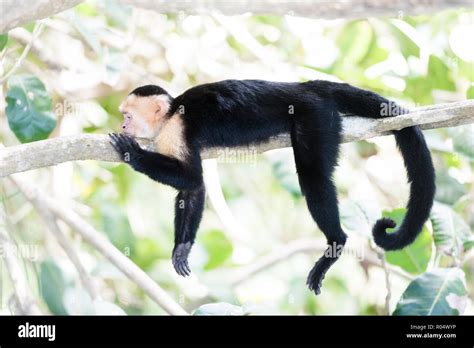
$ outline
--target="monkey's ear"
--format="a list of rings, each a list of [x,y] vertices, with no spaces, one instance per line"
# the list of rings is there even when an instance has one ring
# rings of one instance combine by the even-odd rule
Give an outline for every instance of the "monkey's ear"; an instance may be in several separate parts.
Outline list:
[[[164,116],[168,111],[170,106],[170,100],[168,96],[164,95],[158,95],[154,97],[155,113],[155,117],[160,118]]]

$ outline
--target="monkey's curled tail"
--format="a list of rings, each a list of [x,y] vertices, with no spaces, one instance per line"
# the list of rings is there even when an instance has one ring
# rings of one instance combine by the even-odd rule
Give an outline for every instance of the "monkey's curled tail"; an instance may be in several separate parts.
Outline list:
[[[417,125],[393,132],[398,147],[402,155],[407,172],[408,180],[411,185],[406,216],[397,230],[392,233],[387,233],[386,229],[396,227],[396,223],[392,219],[383,218],[378,220],[373,227],[373,234],[375,243],[385,250],[396,250],[404,248],[413,242],[421,231],[424,224],[428,218],[432,207],[435,193],[435,173],[430,153],[421,130]],[[375,93],[344,84],[333,83],[328,89],[340,112],[353,114],[364,117],[377,118],[400,115],[409,112],[392,102]],[[388,110],[389,114],[384,113]]]
[[[390,219],[381,219],[376,222],[373,228],[373,234],[375,243],[382,248],[386,250],[395,250],[403,248],[412,243],[421,231],[424,224],[428,218],[432,207],[435,193],[435,173],[432,162],[430,153],[425,141],[423,134],[418,126],[403,129],[394,133],[397,145],[404,159],[406,169],[407,169],[408,180],[411,184],[406,216],[397,231],[393,233],[387,233],[385,229],[395,227],[395,222]]]

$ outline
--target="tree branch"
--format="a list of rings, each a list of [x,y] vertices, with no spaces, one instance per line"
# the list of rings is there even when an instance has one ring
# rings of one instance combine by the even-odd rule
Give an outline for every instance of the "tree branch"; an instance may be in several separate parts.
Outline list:
[[[104,135],[81,134],[76,136],[62,137],[4,148],[0,148],[0,177],[4,177],[14,173],[50,166],[69,161],[86,160],[94,160],[114,162],[118,163],[119,159],[109,142],[109,138]],[[419,124],[422,129],[430,129],[455,126],[474,123],[474,100],[468,100],[463,102],[435,105],[417,109],[410,114],[376,120],[353,116],[343,117],[343,142],[350,142],[379,136],[388,135],[392,131]],[[291,146],[289,135],[281,135],[271,138],[268,142],[255,146],[235,148],[236,151],[263,152],[274,149]],[[220,148],[206,150],[202,154],[202,158],[220,158],[226,154],[226,149]],[[152,144],[150,140],[141,139],[140,143],[149,149]]]
[[[306,17],[331,19],[338,18],[356,18],[379,17],[385,16],[396,17],[400,15],[413,15],[439,11],[447,8],[460,7],[472,7],[472,2],[468,0],[426,0],[422,1],[416,0],[341,0],[337,1],[317,0],[261,0],[257,1],[249,0],[196,0],[191,2],[187,0],[122,0],[122,2],[143,8],[154,10],[160,13],[176,12],[183,11],[188,14],[206,14],[210,12],[218,12],[227,15],[236,15],[245,13],[283,15],[294,15]]]
[[[307,17],[328,19],[341,18],[396,17],[402,15],[416,15],[439,11],[449,8],[464,7],[471,8],[472,4],[471,0],[340,0],[336,1],[318,0],[261,0],[257,1],[247,0],[197,0],[193,1],[185,0],[172,1],[168,0],[119,0],[120,2],[138,7],[155,10],[160,13],[166,13],[183,11],[188,14],[205,14],[215,12],[230,15],[236,15],[246,13],[282,15],[294,15]],[[25,0],[1,0],[1,6],[0,33],[3,33],[15,27],[21,26],[31,21],[45,18],[75,6],[84,0],[45,0],[41,1]]]
[[[45,1],[27,0],[1,0],[0,4],[1,8],[0,25],[0,33],[6,32],[10,29],[20,26],[32,21],[45,18],[75,6],[84,0],[49,0]]]

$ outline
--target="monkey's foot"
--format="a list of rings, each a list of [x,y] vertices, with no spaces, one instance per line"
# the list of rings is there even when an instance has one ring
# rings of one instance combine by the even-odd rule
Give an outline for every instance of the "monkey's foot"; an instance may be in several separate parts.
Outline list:
[[[190,252],[192,245],[190,241],[186,243],[181,243],[176,245],[173,250],[172,257],[172,262],[175,269],[178,274],[184,277],[188,276],[191,272],[188,263],[188,256]]]
[[[322,281],[325,277],[326,272],[334,261],[332,259],[322,256],[316,263],[310,272],[307,279],[306,283],[311,291],[314,291],[317,296],[321,293]]]

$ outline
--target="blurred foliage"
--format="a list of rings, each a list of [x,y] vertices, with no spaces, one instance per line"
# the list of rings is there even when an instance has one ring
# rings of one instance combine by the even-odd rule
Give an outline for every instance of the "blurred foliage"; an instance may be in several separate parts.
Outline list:
[[[204,267],[204,270],[210,270],[217,267],[221,265],[232,255],[233,249],[231,242],[225,235],[222,231],[218,230],[211,230],[203,233],[202,237],[199,238],[208,255],[208,260]]]
[[[3,86],[0,111],[0,141],[7,146],[53,137],[81,133],[105,133],[119,129],[121,118],[117,108],[124,96],[137,85],[148,83],[160,84],[175,95],[195,84],[230,78],[257,78],[289,81],[315,79],[338,79],[374,91],[412,107],[474,98],[474,54],[472,43],[474,12],[458,9],[425,16],[349,21],[326,21],[287,16],[189,16],[181,14],[161,14],[132,8],[111,0],[90,1],[47,19],[40,38],[42,56],[33,50]],[[174,273],[170,260],[173,243],[173,190],[157,184],[124,165],[86,162],[70,163],[29,173],[31,179],[65,204],[75,201],[74,208],[126,255],[168,291],[185,308],[196,315],[269,313],[300,314],[383,314],[386,290],[383,267],[367,261],[376,254],[370,233],[372,224],[382,215],[401,221],[407,196],[406,175],[393,139],[379,138],[342,146],[340,165],[335,177],[339,192],[341,221],[352,242],[347,249],[357,253],[343,256],[325,278],[322,295],[316,297],[305,287],[305,279],[319,252],[306,252],[293,255],[233,286],[232,277],[275,248],[309,237],[325,242],[308,213],[298,183],[291,151],[283,150],[219,164],[222,191],[235,220],[224,222],[221,207],[209,202],[191,257],[192,276],[183,280]],[[390,312],[396,315],[473,314],[474,178],[474,129],[471,125],[424,132],[433,155],[437,173],[436,203],[422,233],[409,248],[384,255],[392,274]],[[92,299],[82,286],[73,267],[28,204],[13,186],[3,183],[1,228],[8,231],[17,244],[37,247],[38,260],[23,259],[30,283],[44,310],[56,314],[163,314],[162,310],[108,262],[80,240],[71,242],[100,292],[102,300]],[[1,75],[9,73],[25,47],[13,31],[0,36]],[[8,281],[0,283],[4,295],[13,293]],[[1,298],[0,314],[11,313]],[[22,29],[32,33],[33,22]]]
[[[397,251],[391,251],[386,253],[386,260],[390,263],[398,266],[409,273],[414,274],[419,274],[426,271],[431,257],[433,240],[427,227],[424,227],[420,234],[413,243],[401,250]],[[384,217],[392,218],[399,227],[406,213],[406,209],[397,209],[392,211],[383,213]]]
[[[10,128],[21,142],[28,142],[46,139],[56,126],[55,116],[52,111],[51,99],[42,82],[34,76],[28,75],[17,75],[10,78],[8,82],[8,91],[6,97],[7,107],[5,110],[9,123]]]
[[[40,289],[42,297],[52,314],[63,315],[67,314],[65,307],[64,309],[63,297],[66,285],[66,282],[63,276],[62,270],[51,260],[46,260],[40,263]]]
[[[3,48],[6,46],[8,39],[8,34],[1,34],[0,37],[0,51],[4,49]]]
[[[202,305],[193,312],[193,315],[244,315],[245,311],[241,307],[233,305],[226,303],[214,303],[210,304]]]

